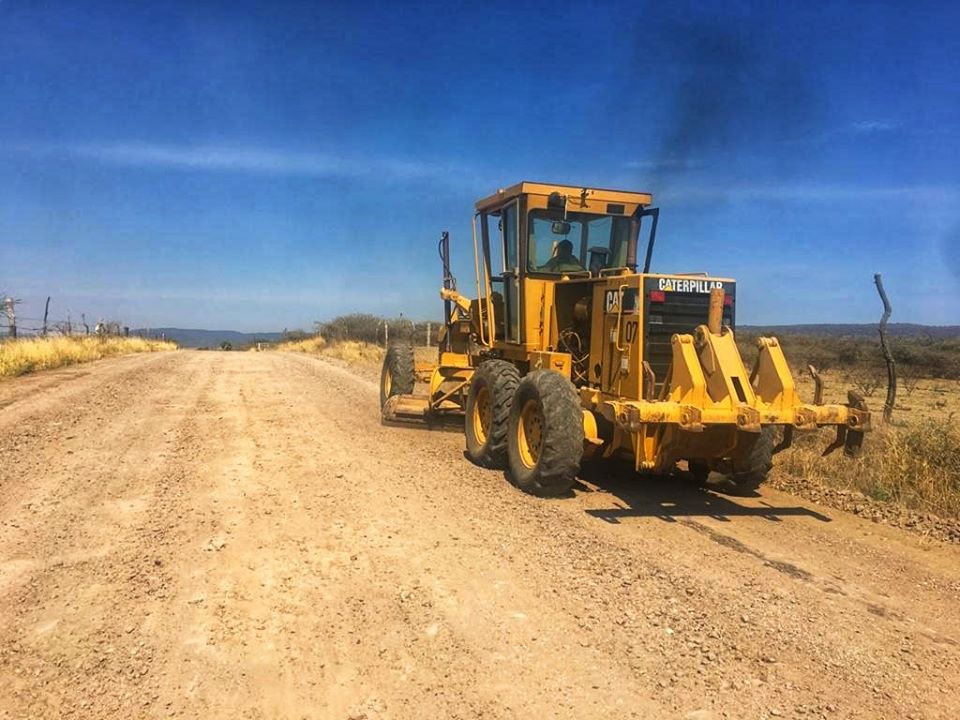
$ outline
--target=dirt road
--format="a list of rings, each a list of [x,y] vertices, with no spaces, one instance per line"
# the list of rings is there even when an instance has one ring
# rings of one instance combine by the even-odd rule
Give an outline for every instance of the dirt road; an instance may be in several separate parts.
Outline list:
[[[375,383],[312,357],[282,354],[178,352],[113,360],[0,384],[0,717],[370,718],[955,718],[960,712],[960,551],[773,492],[754,499],[733,499],[672,484],[625,479],[613,470],[593,476],[568,500],[538,500],[514,490],[499,473],[477,469],[463,459],[461,434],[381,427]]]

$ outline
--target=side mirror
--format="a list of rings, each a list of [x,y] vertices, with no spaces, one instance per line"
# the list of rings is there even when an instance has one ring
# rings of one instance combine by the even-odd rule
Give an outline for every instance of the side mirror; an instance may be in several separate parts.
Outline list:
[[[556,235],[561,235],[565,236],[569,234],[571,229],[571,223],[564,221],[553,221],[551,228],[552,233]]]

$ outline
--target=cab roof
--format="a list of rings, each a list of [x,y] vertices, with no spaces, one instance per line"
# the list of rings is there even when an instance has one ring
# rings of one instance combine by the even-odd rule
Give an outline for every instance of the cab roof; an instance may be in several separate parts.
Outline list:
[[[521,195],[537,195],[548,196],[555,192],[573,199],[578,199],[583,197],[602,202],[637,204],[645,206],[652,204],[652,195],[648,193],[559,184],[542,183],[526,181],[522,181],[511,186],[500,189],[495,193],[478,201],[475,206],[477,211],[484,211],[495,210],[502,206],[509,201]]]

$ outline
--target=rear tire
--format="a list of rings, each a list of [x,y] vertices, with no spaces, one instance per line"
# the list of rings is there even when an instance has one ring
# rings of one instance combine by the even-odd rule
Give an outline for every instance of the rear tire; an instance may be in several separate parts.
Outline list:
[[[486,468],[501,469],[507,465],[507,435],[511,404],[520,379],[519,372],[513,364],[502,360],[488,360],[480,365],[473,375],[465,404],[465,433],[467,454],[473,462]]]
[[[380,403],[382,408],[391,396],[412,393],[416,383],[414,352],[413,346],[403,344],[398,344],[389,347],[386,352],[382,368],[380,384]]]
[[[733,464],[732,472],[728,477],[732,493],[738,495],[749,495],[755,492],[766,479],[769,472],[773,466],[773,452],[776,429],[771,426],[767,426],[762,429],[760,434],[746,458]]]
[[[523,491],[542,496],[560,495],[569,492],[580,468],[584,438],[582,412],[575,388],[569,380],[555,371],[539,370],[526,375],[519,383],[511,406],[508,435],[508,455],[510,478]]]

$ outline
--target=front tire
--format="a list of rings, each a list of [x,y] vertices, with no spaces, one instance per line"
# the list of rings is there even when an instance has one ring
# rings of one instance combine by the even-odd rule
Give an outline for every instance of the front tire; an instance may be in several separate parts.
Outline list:
[[[570,491],[578,473],[583,452],[584,433],[581,406],[574,387],[570,381],[558,373],[548,370],[539,370],[526,375],[518,385],[511,407],[508,434],[508,462],[511,480],[522,490],[536,495],[547,496],[564,494]]]
[[[389,347],[386,352],[382,368],[380,384],[380,403],[382,409],[391,396],[412,393],[416,382],[414,352],[412,345],[398,344]]]
[[[473,375],[465,404],[465,433],[467,454],[473,462],[484,467],[497,469],[504,468],[507,462],[507,435],[511,404],[520,379],[519,372],[513,364],[500,360],[490,360],[482,363]]]

